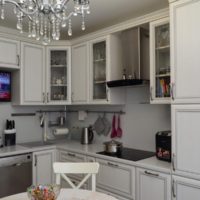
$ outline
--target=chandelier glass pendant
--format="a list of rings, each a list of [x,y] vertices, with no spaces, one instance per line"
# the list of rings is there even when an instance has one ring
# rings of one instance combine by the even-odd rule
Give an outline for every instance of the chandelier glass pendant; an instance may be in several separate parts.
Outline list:
[[[82,19],[81,28],[83,30],[85,30],[85,16],[90,13],[89,0],[73,0],[74,4],[73,11],[69,12],[67,5],[71,0],[21,0],[17,1],[13,0],[0,0],[0,4],[1,18],[3,21],[5,18],[5,4],[10,4],[14,5],[14,12],[17,18],[17,22],[16,27],[22,34],[23,32],[23,21],[27,16],[28,20],[28,37],[36,38],[36,40],[42,40],[43,44],[47,45],[52,40],[60,40],[60,32],[61,28],[68,26],[68,35],[71,36],[72,34],[72,24],[71,17],[80,15]]]

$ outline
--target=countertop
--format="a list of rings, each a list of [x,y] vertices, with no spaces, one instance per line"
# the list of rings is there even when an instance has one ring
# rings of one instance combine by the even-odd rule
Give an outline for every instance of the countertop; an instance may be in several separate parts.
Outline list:
[[[42,146],[32,147],[31,148],[22,146],[23,145],[18,145],[0,148],[0,157],[11,156],[13,155],[39,151],[52,149],[65,150],[70,151],[75,153],[84,154],[84,155],[93,157],[101,159],[105,159],[110,161],[115,162],[131,165],[137,167],[141,167],[146,169],[153,170],[166,173],[171,173],[171,165],[170,163],[158,160],[155,156],[145,159],[136,162],[108,156],[104,155],[96,154],[96,152],[104,151],[103,150],[103,145],[101,144],[95,144],[83,145],[76,141],[70,140],[66,141],[57,141],[51,144]]]

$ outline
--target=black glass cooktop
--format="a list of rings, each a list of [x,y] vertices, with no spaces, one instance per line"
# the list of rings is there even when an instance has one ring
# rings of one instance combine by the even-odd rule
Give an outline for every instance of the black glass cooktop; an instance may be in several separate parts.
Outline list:
[[[100,152],[97,152],[97,154],[105,155],[107,156],[116,157],[122,159],[134,161],[138,161],[144,159],[155,156],[155,153],[153,152],[146,151],[134,149],[128,148],[123,147],[121,152],[117,154],[109,153],[108,153],[104,151]]]

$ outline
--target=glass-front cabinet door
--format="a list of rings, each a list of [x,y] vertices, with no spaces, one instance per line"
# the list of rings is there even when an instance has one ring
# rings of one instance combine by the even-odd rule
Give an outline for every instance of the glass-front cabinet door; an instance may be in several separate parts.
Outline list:
[[[69,103],[70,99],[69,95],[70,95],[70,67],[70,52],[69,48],[55,47],[48,47],[48,58],[47,62],[48,62],[47,68],[48,66],[47,81],[48,81],[47,86],[47,103],[52,104],[64,104]]]
[[[90,48],[91,46],[91,69],[92,81],[91,94],[92,101],[96,101],[94,102],[101,101],[107,101],[107,95],[106,76],[107,63],[106,48],[106,39],[104,40],[96,41],[92,42]]]
[[[169,20],[166,18],[160,20],[152,22],[150,25],[150,50],[151,54],[150,59],[151,59],[150,64],[151,62],[150,71],[151,71],[150,86],[151,103],[170,103],[170,49],[170,39]]]

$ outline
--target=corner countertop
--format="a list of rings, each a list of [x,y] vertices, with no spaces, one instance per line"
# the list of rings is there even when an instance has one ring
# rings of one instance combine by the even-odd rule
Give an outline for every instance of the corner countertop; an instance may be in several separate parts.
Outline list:
[[[47,145],[34,147],[28,148],[30,147],[25,147],[21,145],[17,145],[0,148],[0,158],[19,154],[30,153],[34,152],[39,151],[54,149],[62,150],[82,154],[88,156],[94,157],[98,159],[103,159],[124,164],[127,164],[135,167],[139,167],[151,170],[153,170],[169,174],[171,173],[171,165],[170,163],[158,160],[155,156],[145,159],[136,162],[108,156],[104,155],[97,154],[96,152],[104,151],[103,150],[103,145],[101,144],[95,144],[83,145],[78,142],[78,141],[69,140],[67,141],[53,141],[55,142],[49,145]]]

